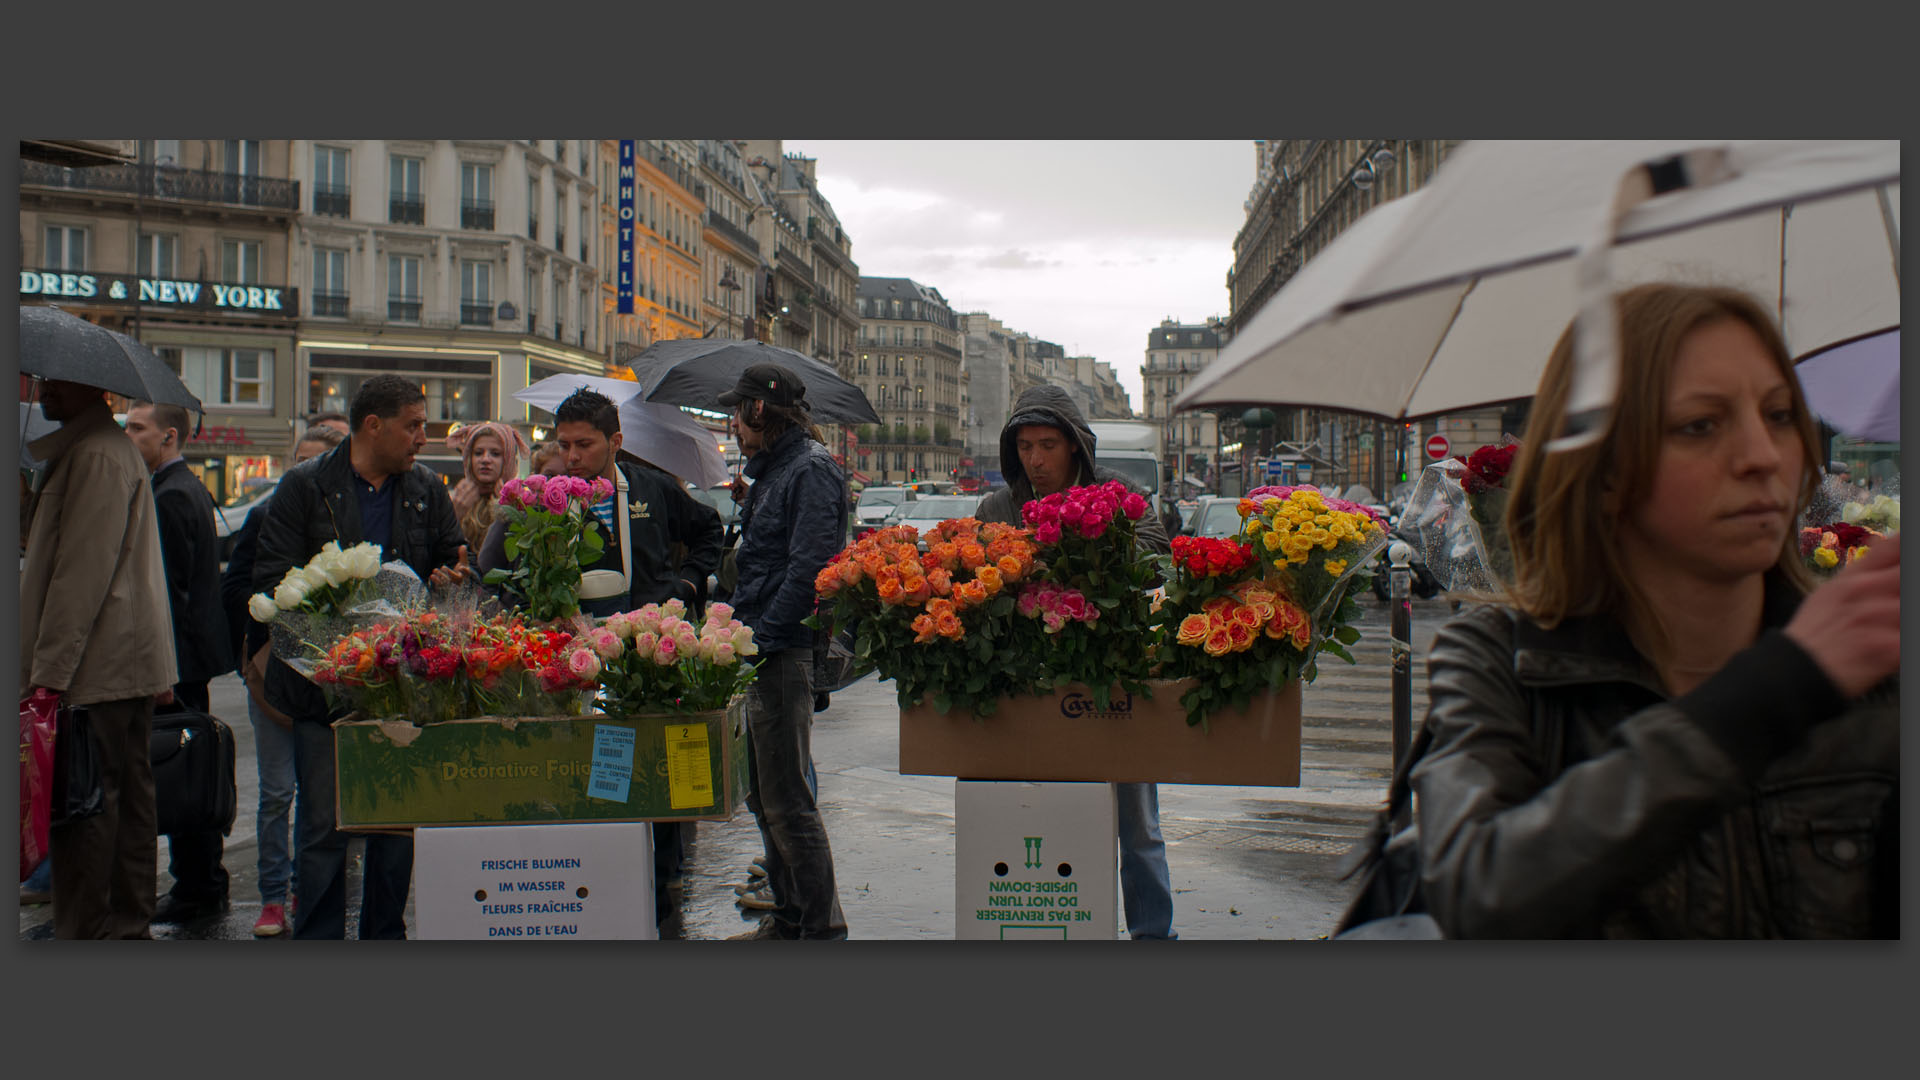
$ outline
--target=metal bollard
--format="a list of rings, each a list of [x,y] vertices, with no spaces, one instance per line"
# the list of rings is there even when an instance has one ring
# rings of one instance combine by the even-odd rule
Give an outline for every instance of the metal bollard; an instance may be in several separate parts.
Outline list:
[[[1391,691],[1391,731],[1393,764],[1396,774],[1408,751],[1411,739],[1411,559],[1414,551],[1405,541],[1395,540],[1389,546],[1390,641],[1392,658]],[[1404,809],[1393,823],[1395,830],[1406,827],[1406,814]]]

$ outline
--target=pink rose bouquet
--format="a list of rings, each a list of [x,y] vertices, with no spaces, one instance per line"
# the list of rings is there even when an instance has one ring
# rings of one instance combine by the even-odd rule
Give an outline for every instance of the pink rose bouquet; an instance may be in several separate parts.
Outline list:
[[[505,552],[513,567],[491,570],[484,580],[511,593],[534,621],[547,622],[579,615],[578,592],[582,569],[598,562],[606,543],[591,505],[613,494],[615,487],[604,478],[533,476],[508,480],[500,489],[499,504],[508,521]]]
[[[679,600],[673,600],[610,616],[603,626],[588,633],[588,650],[596,657],[604,711],[614,715],[667,712],[688,713],[722,709],[753,680],[755,669],[743,661],[758,654],[751,630],[734,617],[729,605],[718,603],[709,606],[704,620],[698,626],[684,617],[687,609]]]
[[[1155,556],[1138,550],[1135,523],[1148,512],[1148,501],[1118,480],[1060,491],[1022,506],[1022,519],[1033,532],[1045,570],[1040,587],[1031,586],[1021,597],[1020,614],[1040,621],[1051,642],[1044,656],[1042,682],[1057,687],[1073,683],[1085,684],[1103,710],[1116,681],[1129,692],[1145,693],[1151,592],[1157,577]]]

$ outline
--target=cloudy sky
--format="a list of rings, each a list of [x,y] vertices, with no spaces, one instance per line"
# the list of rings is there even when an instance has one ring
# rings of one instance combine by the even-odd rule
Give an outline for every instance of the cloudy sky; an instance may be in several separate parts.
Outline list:
[[[907,277],[938,289],[959,312],[985,310],[1009,327],[1113,364],[1137,411],[1143,404],[1140,373],[1147,333],[1167,316],[1190,323],[1229,313],[1225,281],[1255,170],[1252,140],[1228,142],[1014,142],[786,140],[783,150],[815,158],[818,183],[852,240],[852,254],[863,276]]]

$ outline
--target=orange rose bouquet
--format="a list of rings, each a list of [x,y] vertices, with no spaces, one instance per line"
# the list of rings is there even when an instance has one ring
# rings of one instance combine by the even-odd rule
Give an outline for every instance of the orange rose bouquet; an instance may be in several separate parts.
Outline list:
[[[1181,696],[1189,724],[1205,726],[1211,713],[1244,705],[1256,692],[1275,691],[1306,674],[1312,662],[1314,631],[1308,611],[1278,582],[1251,545],[1239,537],[1217,539],[1175,537],[1155,651],[1162,679],[1196,679],[1196,685]]]
[[[1036,573],[1036,548],[1029,532],[1006,524],[983,524],[972,518],[942,522],[920,537],[913,527],[899,526],[869,532],[833,558],[815,579],[819,607],[811,622],[852,628],[856,665],[895,680],[902,709],[929,699],[942,714],[957,707],[990,716],[999,697],[1033,691],[1039,675],[1042,632],[1035,621],[1018,617],[1015,588]]]

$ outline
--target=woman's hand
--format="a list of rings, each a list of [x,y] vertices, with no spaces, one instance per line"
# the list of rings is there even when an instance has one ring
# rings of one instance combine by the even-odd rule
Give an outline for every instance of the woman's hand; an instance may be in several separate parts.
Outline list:
[[[1810,656],[1847,699],[1858,696],[1897,672],[1899,665],[1899,623],[1900,549],[1898,534],[1875,541],[1866,552],[1809,595],[1783,632]]]

